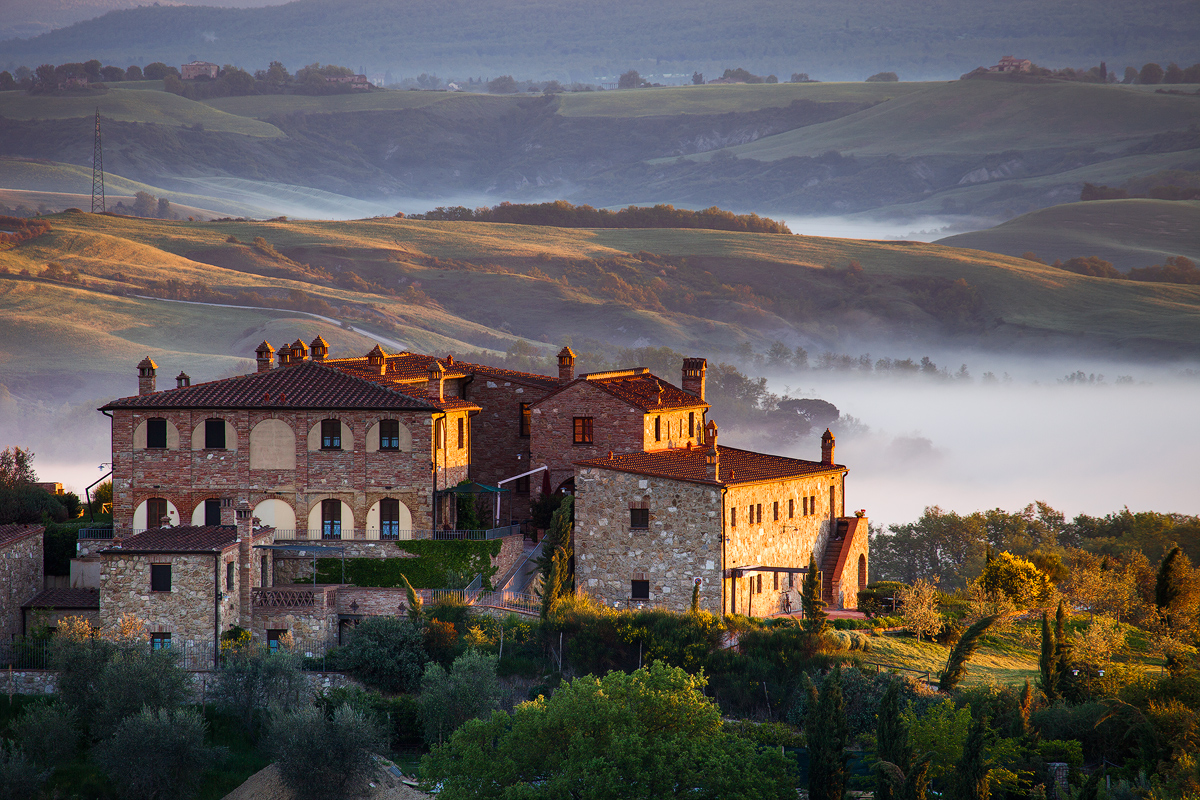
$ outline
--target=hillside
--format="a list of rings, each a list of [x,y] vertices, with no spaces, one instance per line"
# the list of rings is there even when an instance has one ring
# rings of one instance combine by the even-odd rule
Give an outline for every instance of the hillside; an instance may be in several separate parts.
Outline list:
[[[569,336],[577,345],[603,352],[615,346],[663,345],[720,356],[746,340],[761,351],[777,338],[818,350],[848,341],[887,342],[889,346],[952,337],[956,343],[1022,352],[1066,349],[1167,356],[1200,353],[1200,288],[1097,280],[1013,258],[939,246],[694,230],[596,230],[381,219],[352,222],[163,222],[73,213],[50,216],[52,232],[0,253],[0,301],[5,382],[31,388],[46,382],[106,380],[126,374],[131,353],[197,353],[212,369],[244,355],[261,339],[283,340],[320,331],[339,349],[360,352],[368,342],[295,310],[235,310],[133,297],[139,295],[262,305],[280,303],[358,325],[407,348],[462,353],[483,349],[503,351],[518,337],[553,348]],[[23,268],[36,276],[50,260],[79,273],[86,285],[66,285],[17,275]],[[845,269],[854,259],[862,270]]]
[[[288,216],[346,218],[426,210],[436,205],[476,205],[560,198],[602,207],[663,202],[697,209],[715,204],[734,211],[817,216],[866,212],[902,217],[972,215],[998,220],[1077,198],[1084,181],[1113,185],[1164,169],[1200,169],[1200,133],[1190,127],[1196,118],[1197,99],[1124,87],[1075,83],[972,80],[934,83],[825,83],[684,87],[542,96],[406,91],[326,96],[267,95],[194,102],[165,93],[158,82],[116,84],[107,94],[49,97],[0,92],[0,156],[90,165],[92,119],[96,102],[103,102],[107,170],[130,180],[198,198],[186,202],[202,209],[238,204]],[[3,181],[5,189],[48,191],[47,185]]]
[[[1200,201],[1170,201],[1143,199],[1129,199],[1066,204],[1023,215],[993,228],[944,238],[938,244],[1017,256],[1032,251],[1047,262],[1081,256],[1098,256],[1122,270],[1164,263],[1164,258],[1181,255],[1200,262]]]
[[[97,58],[126,66],[130,61],[180,63],[197,58],[259,70],[276,58],[293,67],[318,61],[402,77],[427,72],[450,78],[502,75],[570,81],[612,81],[630,67],[671,82],[687,82],[694,69],[713,76],[738,65],[761,75],[806,72],[822,80],[861,80],[878,71],[897,71],[905,78],[949,79],[1015,52],[1047,66],[1089,67],[1107,59],[1111,69],[1153,61],[1194,63],[1200,32],[1200,17],[1181,12],[1178,0],[1152,0],[1133,6],[1113,0],[1014,0],[1001,4],[918,0],[901,4],[884,0],[867,0],[850,5],[834,0],[808,0],[799,14],[795,2],[764,0],[752,4],[698,0],[650,5],[623,0],[600,5],[579,0],[528,0],[500,5],[472,0],[447,8],[408,0],[299,0],[278,6],[248,9],[155,5],[117,11],[33,38],[4,42],[7,59],[31,65]]]

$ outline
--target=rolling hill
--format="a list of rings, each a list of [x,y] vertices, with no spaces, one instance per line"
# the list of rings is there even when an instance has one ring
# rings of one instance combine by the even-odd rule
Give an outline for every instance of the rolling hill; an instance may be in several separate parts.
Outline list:
[[[1012,255],[1033,252],[1047,262],[1081,256],[1098,256],[1122,270],[1164,263],[1166,257],[1181,255],[1200,262],[1200,201],[1169,201],[1145,199],[1128,199],[1065,204],[1023,215],[990,229],[952,236],[939,240],[939,244]]]
[[[727,68],[743,67],[761,75],[806,72],[822,80],[861,80],[879,71],[898,71],[905,79],[948,79],[1016,52],[1046,66],[1090,67],[1105,59],[1114,70],[1148,61],[1194,63],[1200,32],[1200,18],[1177,0],[1147,0],[1135,6],[1113,0],[1010,0],[1003,4],[941,0],[863,0],[850,5],[836,0],[809,0],[801,6],[785,0],[734,3],[693,0],[651,5],[623,0],[599,5],[581,0],[522,0],[501,4],[467,0],[448,7],[407,0],[300,0],[272,7],[244,9],[156,5],[117,11],[32,38],[5,42],[2,50],[17,65],[97,59],[123,66],[160,60],[176,65],[196,58],[258,70],[279,59],[293,69],[303,64],[332,62],[367,71],[413,77],[425,71],[449,78],[512,76],[570,81],[612,81],[630,67],[672,83],[688,82],[694,69],[714,77]]]
[[[227,367],[263,338],[282,340],[319,331],[339,350],[369,350],[366,340],[312,314],[351,324],[413,349],[455,352],[502,351],[520,337],[550,349],[569,336],[577,346],[603,352],[619,346],[662,345],[720,355],[747,341],[760,351],[776,338],[813,349],[874,341],[884,348],[938,340],[1016,352],[1059,350],[1174,357],[1200,354],[1200,287],[1118,282],[1085,277],[1015,258],[941,246],[695,230],[598,230],[380,219],[349,222],[166,222],[72,213],[50,216],[51,232],[0,253],[0,359],[8,386],[24,390],[124,380],[132,355],[193,353],[211,370]],[[50,260],[79,273],[82,284],[36,278]],[[198,305],[194,302],[252,304],[256,309]]]

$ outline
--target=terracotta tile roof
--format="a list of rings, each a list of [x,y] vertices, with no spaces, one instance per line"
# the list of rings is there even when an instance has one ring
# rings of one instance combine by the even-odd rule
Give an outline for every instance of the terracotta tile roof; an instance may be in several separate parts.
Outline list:
[[[655,411],[690,408],[708,408],[709,404],[695,396],[650,373],[647,368],[630,369],[581,375],[570,383],[561,386],[535,403],[540,403],[577,384],[586,383],[597,387],[611,394],[631,406],[649,414]]]
[[[599,458],[576,462],[578,467],[591,467],[644,475],[669,478],[683,481],[719,485],[735,485],[845,471],[845,467],[719,446],[719,480],[711,481],[708,477],[706,458],[709,448],[704,446],[615,455],[611,458]]]
[[[101,551],[101,553],[113,555],[123,553],[185,553],[189,552],[204,553],[221,552],[236,543],[237,531],[235,526],[180,526],[176,527],[156,528],[121,540],[120,546],[114,546]]]
[[[512,370],[421,354],[403,352],[385,357],[387,372],[380,377],[377,368],[369,366],[367,357],[330,360],[326,363],[370,380],[408,385],[418,381],[427,381],[430,365],[436,362],[443,370],[447,379],[459,379],[475,374],[480,374],[529,385],[550,389],[559,386],[557,378],[549,376]]]
[[[4,547],[21,541],[35,534],[40,535],[44,530],[44,526],[40,525],[20,524],[5,524],[0,526],[0,547]]]
[[[122,398],[108,403],[102,410],[125,408],[248,408],[377,409],[432,410],[442,407],[426,398],[403,393],[379,381],[368,380],[340,368],[310,361],[263,372],[223,379],[182,388],[160,391],[147,395]]]
[[[44,608],[99,609],[99,589],[83,588],[51,588],[43,590],[22,606],[24,608]]]

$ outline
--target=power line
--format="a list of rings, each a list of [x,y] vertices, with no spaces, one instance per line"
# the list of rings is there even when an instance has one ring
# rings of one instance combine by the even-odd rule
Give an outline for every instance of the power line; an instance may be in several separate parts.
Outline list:
[[[105,196],[100,115],[97,106],[95,121],[92,186],[91,209],[92,213],[104,213],[106,209],[106,200]]]

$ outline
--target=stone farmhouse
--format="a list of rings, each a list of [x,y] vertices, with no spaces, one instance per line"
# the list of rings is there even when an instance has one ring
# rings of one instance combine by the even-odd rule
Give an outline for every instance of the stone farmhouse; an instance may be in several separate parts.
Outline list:
[[[200,61],[194,61],[181,65],[181,78],[184,80],[193,80],[199,78],[218,79],[220,70],[219,65],[208,62]]]
[[[222,631],[239,624],[261,640],[332,637],[365,615],[403,611],[403,592],[312,583],[315,556],[337,551],[347,558],[405,557],[389,540],[466,537],[456,529],[459,485],[496,497],[489,537],[502,540],[493,564],[503,573],[523,557],[523,535],[503,519],[523,518],[538,489],[576,494],[575,546],[578,590],[605,602],[685,608],[698,582],[702,606],[717,613],[765,614],[779,611],[814,555],[822,572],[827,603],[851,609],[867,574],[867,520],[845,514],[846,467],[834,463],[834,436],[826,431],[819,462],[773,456],[717,445],[717,425],[707,419],[704,358],[686,358],[679,387],[643,368],[574,375],[575,354],[563,347],[557,378],[413,353],[386,354],[378,346],[363,357],[331,359],[320,336],[308,346],[300,340],[277,351],[265,341],[256,350],[257,372],[196,385],[181,371],[172,389],[157,390],[157,365],[148,357],[139,364],[139,394],[111,401],[100,410],[112,418],[114,539],[81,544],[79,557],[99,566],[99,620],[111,625],[126,611],[147,620],[158,643],[214,644]]]
[[[0,644],[22,634],[22,607],[43,589],[43,577],[44,527],[40,525],[0,524]]]

